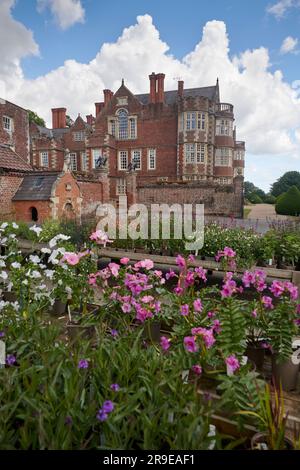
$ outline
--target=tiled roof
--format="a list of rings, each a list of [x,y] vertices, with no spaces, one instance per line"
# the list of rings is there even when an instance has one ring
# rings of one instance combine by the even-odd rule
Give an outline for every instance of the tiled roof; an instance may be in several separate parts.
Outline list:
[[[57,179],[60,173],[58,172],[36,172],[24,176],[24,178],[19,188],[14,196],[11,200],[18,201],[48,200],[51,198],[51,194],[53,185]]]
[[[15,152],[12,148],[7,145],[3,144],[0,144],[0,168],[9,170],[20,171],[24,172],[25,171],[31,171],[32,169],[28,162],[27,162]]]
[[[192,97],[196,97],[200,96],[213,100],[215,96],[216,92],[216,86],[212,86],[208,87],[202,87],[198,88],[184,89],[184,97],[186,98],[190,96]],[[178,94],[178,90],[174,90],[170,91],[164,91],[165,102],[167,105],[171,105],[177,102]],[[135,95],[138,100],[144,104],[149,104],[149,94],[139,94]]]

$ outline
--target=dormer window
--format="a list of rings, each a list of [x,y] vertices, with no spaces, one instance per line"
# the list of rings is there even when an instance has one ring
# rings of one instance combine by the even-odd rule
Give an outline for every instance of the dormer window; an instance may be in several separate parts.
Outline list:
[[[85,135],[84,131],[75,131],[77,132],[73,132],[73,140],[76,141],[84,141]]]

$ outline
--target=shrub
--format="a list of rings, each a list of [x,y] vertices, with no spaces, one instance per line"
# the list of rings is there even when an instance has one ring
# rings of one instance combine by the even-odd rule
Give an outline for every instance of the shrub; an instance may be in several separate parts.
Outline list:
[[[248,199],[250,203],[254,204],[258,204],[263,202],[263,201],[260,196],[256,193],[252,193],[248,195]]]
[[[292,186],[287,192],[282,195],[277,199],[275,208],[277,214],[296,216],[300,214],[300,192],[296,186]]]
[[[267,195],[264,201],[266,203],[271,204],[275,204],[276,202],[276,197],[270,194],[268,195]]]

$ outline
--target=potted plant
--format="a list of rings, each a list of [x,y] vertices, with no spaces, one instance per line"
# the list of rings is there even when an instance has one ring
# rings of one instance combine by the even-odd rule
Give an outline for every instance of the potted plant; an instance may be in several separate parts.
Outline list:
[[[278,388],[274,387],[273,394],[273,398],[272,395],[270,385],[266,383],[264,393],[260,392],[259,411],[240,411],[239,414],[251,416],[256,418],[261,431],[255,434],[254,435],[251,440],[251,446],[252,450],[288,450],[293,449],[293,443],[290,439],[286,437],[286,425],[288,414],[284,410],[284,401],[281,387]]]

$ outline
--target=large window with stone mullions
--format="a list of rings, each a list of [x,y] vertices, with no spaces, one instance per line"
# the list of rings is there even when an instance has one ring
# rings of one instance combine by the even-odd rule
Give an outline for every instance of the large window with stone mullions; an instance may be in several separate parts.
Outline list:
[[[119,140],[136,139],[137,137],[137,120],[136,116],[129,116],[126,109],[119,109],[116,113],[116,117],[110,117],[108,121],[108,129],[109,133]]]

